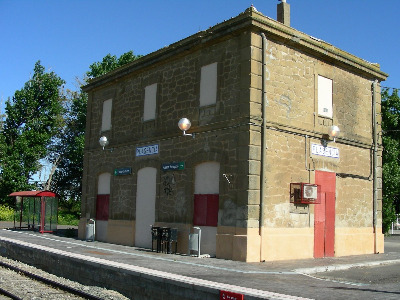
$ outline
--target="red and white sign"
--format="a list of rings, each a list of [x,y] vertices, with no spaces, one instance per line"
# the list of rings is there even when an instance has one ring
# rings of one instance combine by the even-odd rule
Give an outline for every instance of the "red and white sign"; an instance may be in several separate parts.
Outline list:
[[[220,290],[220,300],[242,300],[244,299],[244,295],[242,294],[226,291],[224,291]]]

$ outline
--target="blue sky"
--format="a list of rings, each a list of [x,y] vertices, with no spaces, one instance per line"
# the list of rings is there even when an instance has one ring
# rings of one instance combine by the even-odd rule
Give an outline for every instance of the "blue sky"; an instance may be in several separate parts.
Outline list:
[[[0,96],[4,101],[22,87],[32,73],[35,62],[39,59],[45,67],[55,72],[66,81],[68,88],[76,89],[75,77],[82,78],[91,63],[101,60],[108,53],[119,55],[130,50],[137,54],[147,54],[237,15],[253,4],[264,15],[276,19],[276,10],[277,0],[196,0],[150,0],[144,1],[124,0],[0,0]],[[400,0],[287,0],[291,7],[291,27],[320,39],[371,62],[379,63],[384,72],[389,73],[390,77],[381,85],[400,88],[400,68],[398,56],[400,46],[399,23]]]

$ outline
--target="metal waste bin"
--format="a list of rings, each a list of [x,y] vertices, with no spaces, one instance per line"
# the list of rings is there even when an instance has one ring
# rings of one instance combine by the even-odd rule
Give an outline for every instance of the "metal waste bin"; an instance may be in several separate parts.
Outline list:
[[[156,242],[156,249],[157,253],[161,251],[161,245],[162,231],[160,227],[152,226],[151,224],[151,228],[152,244],[152,251],[154,251],[154,242]]]
[[[162,247],[163,252],[170,254],[172,253],[171,247],[172,249],[172,243],[175,242],[175,255],[177,251],[177,247],[178,229],[176,228],[171,228],[163,227],[162,230]]]
[[[191,251],[193,251],[197,252],[197,256],[200,257],[200,249],[201,233],[201,229],[198,227],[194,227],[193,229],[194,233],[189,233],[189,255],[191,255]]]
[[[86,228],[86,241],[95,241],[95,221],[94,219],[90,219],[87,221]]]

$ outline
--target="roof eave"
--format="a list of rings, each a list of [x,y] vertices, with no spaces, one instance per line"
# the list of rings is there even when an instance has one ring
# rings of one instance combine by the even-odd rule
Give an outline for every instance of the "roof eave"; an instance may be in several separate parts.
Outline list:
[[[221,23],[215,25],[207,30],[199,32],[179,41],[144,56],[126,65],[116,69],[102,76],[93,79],[81,89],[86,93],[95,88],[117,80],[136,71],[150,66],[157,62],[176,56],[178,56],[199,45],[248,28],[254,31],[258,30],[266,33],[267,37],[281,41],[293,48],[300,49],[314,56],[319,57],[324,61],[346,68],[349,68],[369,78],[383,81],[387,79],[388,75],[380,70],[379,65],[370,63],[362,59],[321,40],[314,38],[295,29],[263,15],[252,7],[250,7],[237,16]]]

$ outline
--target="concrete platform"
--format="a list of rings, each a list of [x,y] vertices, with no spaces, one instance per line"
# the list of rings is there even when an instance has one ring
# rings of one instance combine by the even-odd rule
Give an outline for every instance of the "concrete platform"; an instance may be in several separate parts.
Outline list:
[[[181,254],[168,254],[152,252],[147,249],[96,242],[88,242],[72,238],[23,230],[0,229],[0,254],[40,268],[50,273],[68,278],[86,285],[93,285],[115,290],[132,299],[219,299],[222,290],[243,295],[245,300],[254,299],[305,299],[312,296],[304,287],[308,285],[316,285],[308,275],[325,270],[333,270],[378,264],[400,263],[400,237],[394,237],[387,242],[387,253],[346,257],[255,263],[245,263],[212,258],[199,258]]]

